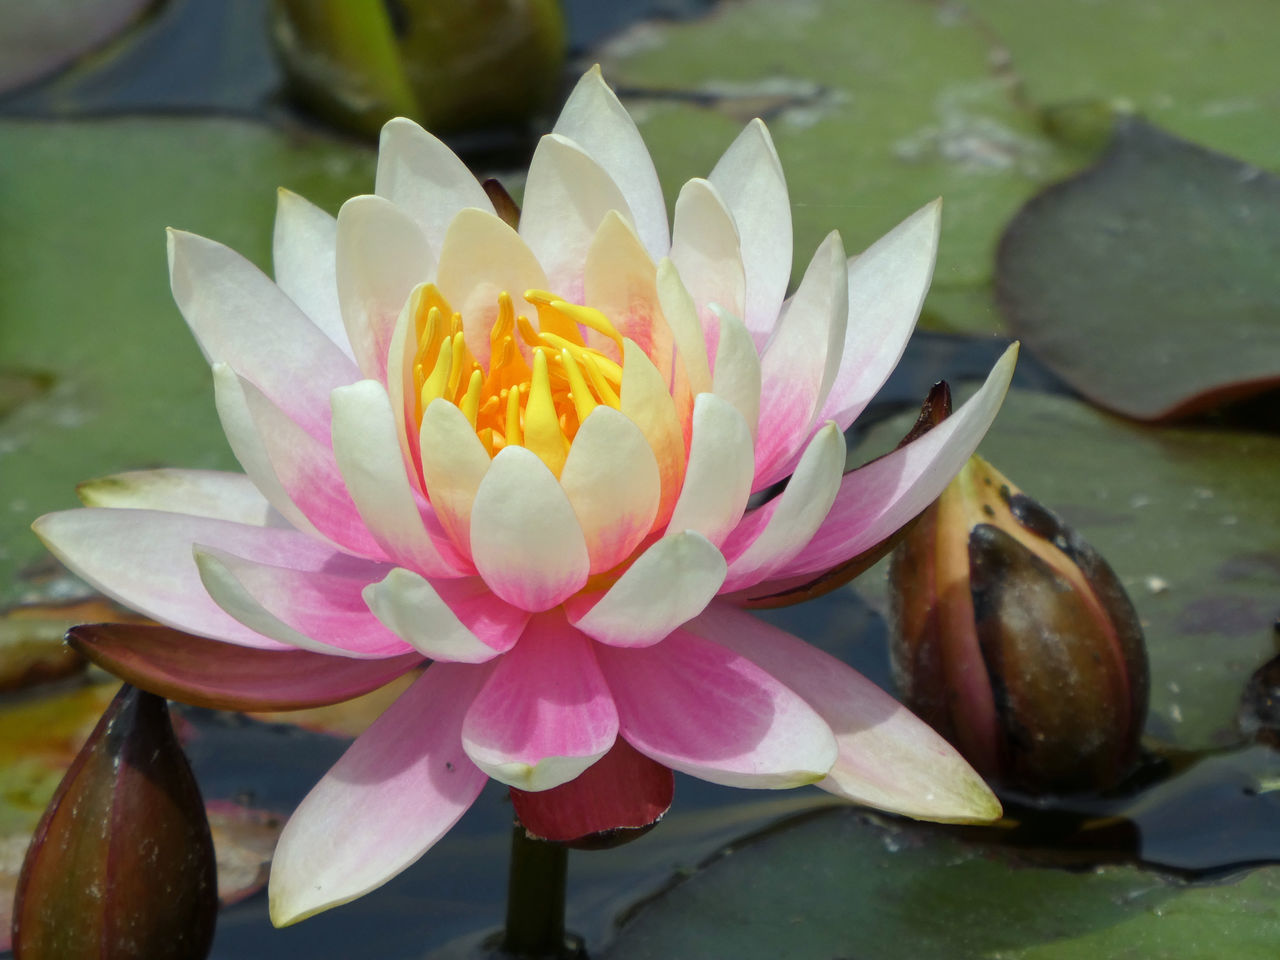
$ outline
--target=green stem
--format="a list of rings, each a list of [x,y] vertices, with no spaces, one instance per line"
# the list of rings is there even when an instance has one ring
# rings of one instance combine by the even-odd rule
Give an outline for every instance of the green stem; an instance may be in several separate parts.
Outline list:
[[[516,821],[513,831],[509,878],[506,923],[501,949],[508,954],[521,957],[560,958],[568,955],[564,919],[565,913],[568,849],[563,845],[529,837],[522,825]]]

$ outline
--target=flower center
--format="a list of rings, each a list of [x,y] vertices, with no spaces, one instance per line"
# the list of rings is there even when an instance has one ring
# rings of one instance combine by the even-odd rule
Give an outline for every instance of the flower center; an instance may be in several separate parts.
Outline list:
[[[583,327],[614,341],[622,355],[622,337],[601,311],[565,301],[544,290],[524,290],[524,299],[537,307],[537,329],[525,315],[516,316],[510,294],[499,293],[497,317],[489,333],[490,355],[487,371],[473,356],[465,342],[461,315],[453,311],[434,284],[421,289],[415,313],[417,344],[413,367],[419,419],[431,402],[440,397],[456,405],[469,420],[491,457],[508,445],[522,445],[534,453],[559,477],[574,435],[593,409],[601,403],[618,409],[622,372],[620,364],[584,342]]]

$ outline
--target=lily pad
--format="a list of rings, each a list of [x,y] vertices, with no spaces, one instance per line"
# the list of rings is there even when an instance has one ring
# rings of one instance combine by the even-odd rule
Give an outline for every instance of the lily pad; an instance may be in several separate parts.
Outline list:
[[[644,25],[622,35],[604,51],[605,74],[626,96],[652,149],[669,198],[690,177],[705,176],[745,122],[758,114],[768,121],[790,185],[796,241],[794,275],[798,277],[822,237],[838,227],[850,252],[863,249],[913,210],[941,194],[945,199],[944,225],[933,292],[925,308],[925,323],[946,328],[991,329],[1001,326],[989,294],[992,255],[1001,226],[1035,190],[1087,162],[1090,152],[1053,141],[1017,97],[1017,78],[998,60],[1003,48],[957,5],[820,1],[781,4],[757,0],[721,5],[701,22]]]
[[[1120,125],[1108,154],[1092,169],[1035,197],[1011,223],[1002,240],[998,260],[998,297],[1015,331],[1044,363],[1096,403],[1141,420],[1170,420],[1280,385],[1280,177],[1179,139],[1146,124],[1134,121]]]
[[[1280,476],[1280,438],[1241,432],[1145,428],[1100,412],[1070,398],[1012,390],[979,452],[1027,493],[1059,514],[1105,557],[1126,587],[1145,629],[1151,668],[1151,702],[1147,732],[1187,747],[1202,748],[1235,741],[1236,707],[1252,672],[1275,652],[1272,626],[1280,607],[1280,514],[1275,507],[1276,476]],[[867,450],[885,449],[911,424],[911,413],[878,424],[865,441]],[[856,589],[874,603],[883,603],[885,579],[874,571],[855,581]]]
[[[1252,960],[1272,957],[1280,934],[1280,868],[1260,869],[1229,884],[1186,885],[1134,867],[1106,867],[1076,872],[1036,867],[992,848],[963,843],[939,831],[885,823],[848,809],[835,809],[795,821],[728,848],[696,873],[632,914],[605,955],[610,960],[705,956],[816,958],[863,957],[890,960],[936,956],[956,960],[1086,960],[1140,956],[1152,960],[1216,960],[1224,956]]]
[[[15,574],[45,554],[27,527],[36,514],[77,505],[73,489],[79,481],[119,471],[163,465],[230,469],[236,467],[216,419],[209,371],[167,291],[164,226],[174,225],[224,241],[268,269],[276,186],[284,185],[333,210],[347,196],[370,190],[373,179],[373,153],[361,147],[227,119],[117,119],[94,122],[4,122],[0,131],[0,367],[42,372],[54,386],[11,409],[0,425],[0,602],[57,594],[59,582],[23,586]]]

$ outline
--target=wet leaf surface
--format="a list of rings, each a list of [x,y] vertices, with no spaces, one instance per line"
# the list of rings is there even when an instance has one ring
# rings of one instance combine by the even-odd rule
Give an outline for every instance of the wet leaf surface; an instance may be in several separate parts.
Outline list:
[[[1280,178],[1133,120],[1119,126],[1108,154],[1088,171],[1035,197],[1011,222],[1000,244],[997,293],[1013,330],[1038,357],[1065,380],[1098,404],[1142,420],[1175,419],[1280,386]]]
[[[1037,867],[995,848],[962,843],[939,831],[873,820],[853,810],[840,809],[800,818],[733,847],[630,917],[605,955],[612,960],[698,956],[822,958],[863,957],[890,960],[936,956],[956,960],[1092,960],[1139,956],[1153,960],[1213,960],[1225,956],[1262,960],[1273,955],[1280,928],[1280,867],[1258,870],[1228,883],[1189,885],[1132,867],[1106,867],[1075,872]]]

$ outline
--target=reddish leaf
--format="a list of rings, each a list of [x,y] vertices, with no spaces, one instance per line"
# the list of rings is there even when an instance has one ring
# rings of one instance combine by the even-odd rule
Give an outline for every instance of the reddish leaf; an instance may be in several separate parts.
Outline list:
[[[422,655],[414,654],[379,660],[358,660],[297,650],[278,651],[248,648],[190,635],[167,627],[115,624],[75,626],[66,636],[69,644],[99,666],[137,686],[173,700],[207,708],[252,711],[296,710],[340,702],[373,691],[422,662]]]

